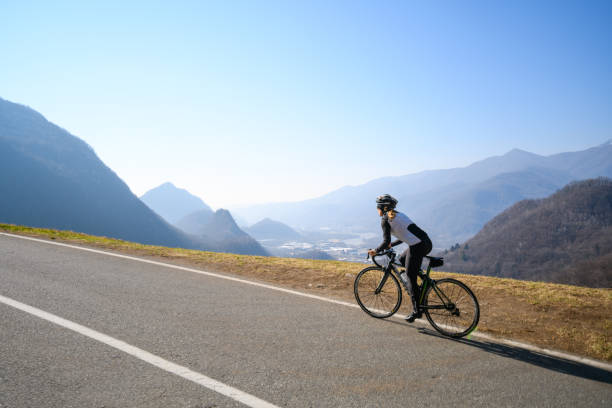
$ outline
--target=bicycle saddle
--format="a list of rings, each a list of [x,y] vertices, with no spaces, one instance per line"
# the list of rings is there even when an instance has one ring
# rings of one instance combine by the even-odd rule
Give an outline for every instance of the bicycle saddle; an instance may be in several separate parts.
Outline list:
[[[436,267],[441,266],[444,264],[443,259],[444,258],[440,257],[424,256],[429,259],[429,263],[431,267]]]

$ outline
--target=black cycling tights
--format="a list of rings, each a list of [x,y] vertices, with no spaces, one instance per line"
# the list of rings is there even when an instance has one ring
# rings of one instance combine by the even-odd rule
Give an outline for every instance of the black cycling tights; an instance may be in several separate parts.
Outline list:
[[[432,240],[426,239],[415,245],[413,245],[404,251],[400,257],[400,262],[405,266],[409,279],[410,285],[409,289],[413,306],[415,308],[419,293],[416,293],[418,288],[417,281],[417,274],[421,266],[424,256],[428,254],[432,249]]]

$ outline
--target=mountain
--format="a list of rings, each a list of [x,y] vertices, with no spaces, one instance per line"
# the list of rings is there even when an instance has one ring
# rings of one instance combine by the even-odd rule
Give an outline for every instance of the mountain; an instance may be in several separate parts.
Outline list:
[[[267,251],[255,240],[239,228],[229,211],[222,209],[215,212],[199,198],[193,195],[186,190],[177,188],[173,184],[168,182],[145,193],[141,198],[147,205],[181,230],[191,236],[194,241],[200,242],[203,247],[212,251],[254,255],[268,255]]]
[[[273,214],[278,221],[306,230],[315,230],[326,227],[345,232],[356,232],[379,231],[380,227],[374,204],[375,197],[387,192],[400,200],[399,209],[405,212],[418,224],[430,234],[436,247],[447,247],[457,242],[461,242],[477,233],[492,217],[521,199],[546,197],[570,181],[603,176],[612,177],[612,143],[606,143],[583,151],[543,156],[516,149],[501,156],[490,157],[463,168],[426,171],[408,175],[380,178],[358,186],[346,186],[318,198],[292,203],[276,203],[253,206],[235,210],[238,214],[251,221],[267,217]]]
[[[184,217],[196,211],[204,211],[212,215],[212,209],[199,198],[193,195],[186,190],[175,187],[172,183],[168,182],[146,192],[140,199],[150,208],[170,223],[175,224]]]
[[[454,247],[445,257],[445,270],[455,272],[561,283],[595,287],[612,287],[612,180],[607,177],[571,183],[546,199],[520,201],[488,222],[481,231],[463,245]]]
[[[137,198],[123,181],[97,157],[93,149],[83,141],[45,119],[42,115],[27,107],[0,99],[0,222],[69,230],[124,239],[137,242],[175,247],[198,248],[199,244],[177,229],[167,223]]]
[[[155,203],[164,205],[169,202],[162,200],[166,196],[178,198],[178,209],[197,208],[199,212],[210,212],[210,218],[198,236],[189,235],[171,225],[134,195],[123,181],[97,157],[93,150],[85,142],[46,120],[43,116],[29,108],[0,99],[0,222],[40,227],[70,230],[96,235],[107,236],[147,244],[259,255],[266,255],[265,250],[252,238],[238,228],[227,210],[220,210],[214,213],[200,199],[167,183],[158,188],[148,196]]]
[[[230,252],[239,254],[260,255],[266,256],[268,253],[256,240],[239,228],[229,211],[223,209],[219,209],[210,216],[198,230],[189,230],[208,246],[217,251],[224,252]],[[186,217],[194,219],[198,217],[199,212]]]
[[[278,221],[275,221],[269,218],[264,218],[264,219],[255,224],[250,227],[246,228],[246,230],[250,235],[259,240],[291,241],[296,241],[302,239],[301,235],[290,227]]]
[[[229,211],[224,209],[220,209],[214,212],[204,227],[198,234],[208,236],[214,236],[226,239],[247,236],[249,235],[239,228]]]
[[[435,193],[435,200],[424,202],[425,206],[415,206],[419,222],[425,226],[429,226],[428,231],[434,238],[436,246],[449,246],[453,243],[465,241],[477,233],[486,222],[513,204],[523,199],[546,197],[573,179],[569,174],[555,170],[533,167],[520,171],[500,174],[477,184],[463,187],[457,190],[449,189]]]
[[[213,211],[206,209],[202,210],[198,210],[183,217],[177,222],[174,224],[181,230],[190,234],[196,234],[196,235],[205,230],[207,225],[211,219],[214,213]]]

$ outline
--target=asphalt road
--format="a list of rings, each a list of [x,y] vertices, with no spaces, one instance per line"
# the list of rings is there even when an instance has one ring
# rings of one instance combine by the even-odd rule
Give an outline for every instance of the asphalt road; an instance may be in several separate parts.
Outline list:
[[[607,407],[612,406],[612,372],[496,343],[481,341],[455,341],[437,336],[434,332],[394,320],[376,320],[356,309],[259,287],[155,265],[0,235],[0,294],[113,337],[281,407],[516,407]],[[109,346],[0,302],[0,407],[223,407],[244,406],[233,399],[158,368]]]

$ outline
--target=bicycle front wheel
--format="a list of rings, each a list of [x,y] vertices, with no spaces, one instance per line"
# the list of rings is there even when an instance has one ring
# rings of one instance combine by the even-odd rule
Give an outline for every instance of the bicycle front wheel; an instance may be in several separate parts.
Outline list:
[[[385,277],[385,273],[381,267],[367,267],[359,273],[355,279],[354,286],[354,292],[358,305],[369,315],[376,318],[386,318],[392,316],[399,309],[401,302],[401,288],[395,276],[389,272],[383,285],[381,286],[382,279]]]
[[[439,332],[444,335],[457,338],[465,336],[475,329],[479,320],[479,305],[475,296],[469,288],[461,282],[450,278],[446,278],[434,282],[427,290],[423,303],[425,315],[432,326]]]

